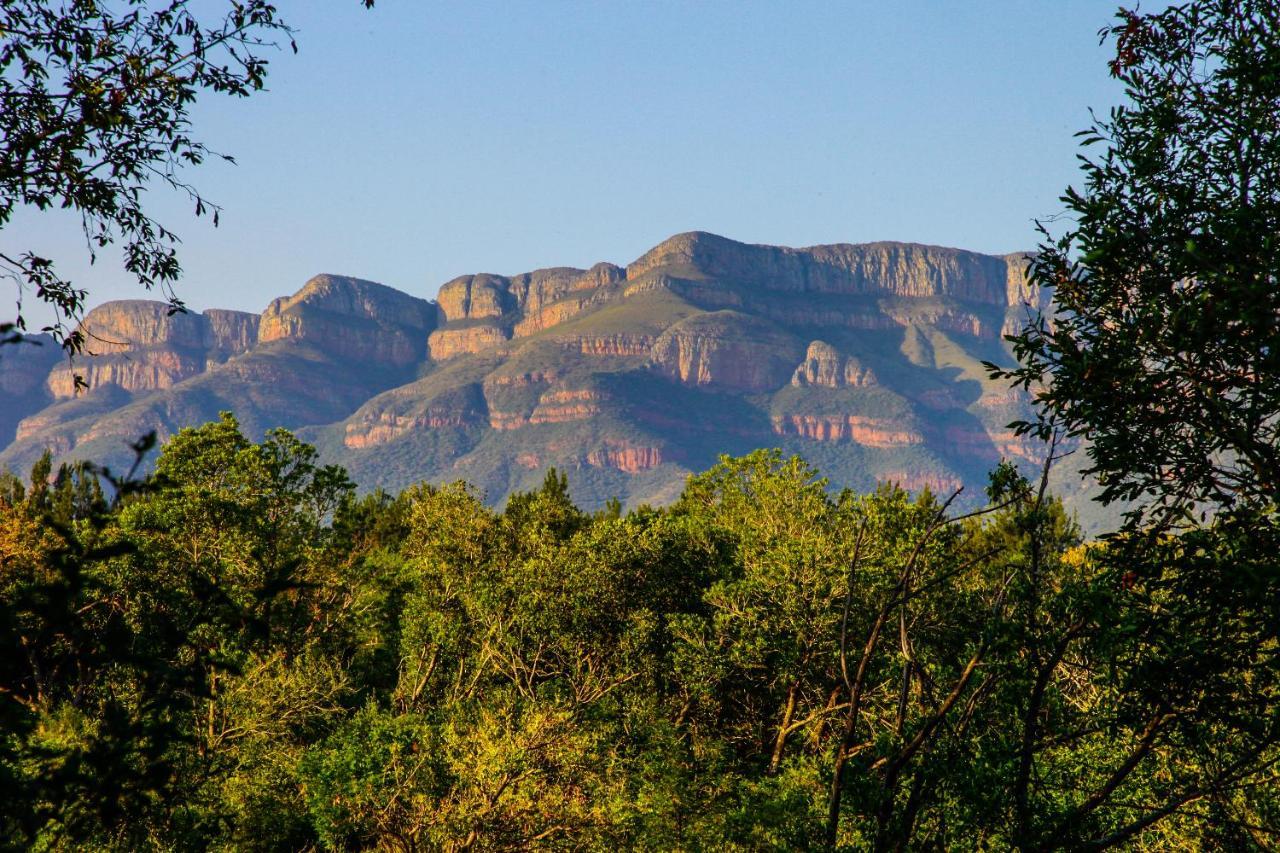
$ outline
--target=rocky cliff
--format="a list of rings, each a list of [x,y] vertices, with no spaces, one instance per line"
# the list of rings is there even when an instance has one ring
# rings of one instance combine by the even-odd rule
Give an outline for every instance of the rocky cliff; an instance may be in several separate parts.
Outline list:
[[[262,314],[257,332],[258,342],[289,341],[309,343],[337,357],[396,366],[406,366],[422,361],[425,355],[427,334],[437,325],[438,308],[430,303],[376,283],[344,276],[320,275],[311,279],[292,297],[275,299]]]
[[[160,302],[130,301],[100,305],[83,320],[90,353],[70,366],[54,355],[0,355],[0,388],[14,401],[1,419],[0,466],[25,467],[46,445],[64,457],[87,456],[110,463],[140,433],[153,428],[162,436],[231,408],[252,431],[280,425],[296,429],[365,485],[395,488],[420,480],[472,480],[494,500],[539,481],[548,464],[567,470],[577,497],[589,506],[616,495],[633,502],[669,498],[687,473],[713,464],[718,454],[775,445],[807,456],[838,484],[865,489],[886,478],[914,488],[980,484],[987,470],[1003,457],[1033,461],[1038,448],[1010,434],[1005,425],[1025,410],[1026,397],[988,380],[981,362],[1008,360],[1000,337],[1028,308],[1046,304],[1023,280],[1024,255],[997,256],[907,243],[845,244],[796,248],[745,244],[693,231],[671,237],[626,266],[558,267],[512,275],[470,274],[442,284],[434,301],[349,276],[319,275],[257,314],[220,310],[172,315]]]
[[[257,315],[239,311],[213,310],[204,314],[174,311],[164,303],[153,301],[127,300],[108,303],[90,311],[79,326],[85,341],[85,356],[74,364],[64,363],[53,369],[46,378],[49,391],[56,399],[68,399],[78,394],[77,377],[87,390],[114,384],[130,393],[166,388],[203,372],[208,366],[249,350],[257,343]]]
[[[813,341],[808,347],[803,361],[792,374],[791,384],[798,387],[819,386],[829,388],[852,387],[864,387],[876,384],[874,373],[854,357],[843,355],[830,345],[822,341]]]

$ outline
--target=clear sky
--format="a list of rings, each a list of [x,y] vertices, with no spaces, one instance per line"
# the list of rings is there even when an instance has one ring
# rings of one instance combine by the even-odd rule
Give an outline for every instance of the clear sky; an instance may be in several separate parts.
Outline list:
[[[428,298],[450,277],[471,272],[515,273],[545,266],[628,262],[670,234],[699,228],[743,241],[793,245],[890,239],[1005,253],[1035,245],[1033,221],[1059,211],[1058,195],[1076,177],[1074,132],[1118,97],[1096,34],[1116,10],[1113,0],[897,0],[893,2],[581,2],[380,0],[372,12],[352,0],[277,0],[299,31],[300,54],[273,59],[268,91],[245,100],[208,97],[196,110],[196,127],[212,147],[235,155],[238,166],[209,163],[188,175],[224,212],[220,228],[192,217],[187,200],[156,191],[153,210],[183,238],[181,295],[192,308],[223,307],[256,311],[319,272],[355,274]],[[43,215],[21,217],[0,236],[5,248],[45,251],[98,301],[144,295],[108,255],[91,268],[69,221]]]

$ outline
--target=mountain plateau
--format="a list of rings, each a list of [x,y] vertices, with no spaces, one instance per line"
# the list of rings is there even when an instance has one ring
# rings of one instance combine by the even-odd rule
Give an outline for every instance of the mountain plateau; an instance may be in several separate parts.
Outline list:
[[[1002,337],[1046,301],[1024,281],[1024,254],[995,255],[891,241],[794,248],[746,244],[695,231],[664,241],[627,266],[561,267],[508,276],[476,273],[446,282],[432,301],[358,278],[321,274],[257,314],[224,310],[171,314],[163,303],[136,300],[105,303],[83,317],[88,352],[69,364],[54,346],[10,346],[0,353],[0,467],[23,471],[48,447],[60,461],[81,458],[118,466],[130,460],[129,443],[152,429],[162,438],[230,409],[250,434],[278,426],[295,430],[364,486],[396,490],[416,481],[468,480],[495,502],[538,483],[548,465],[566,471],[576,500],[590,508],[617,496],[627,504],[664,502],[679,492],[686,474],[712,465],[719,455],[773,445],[804,456],[837,486],[869,490],[879,480],[981,496],[986,474],[1002,457],[1036,466],[1044,448],[1011,432],[1006,424],[1028,412],[1025,396],[989,379],[981,363],[1011,361]],[[1059,491],[1080,491],[1064,477]]]

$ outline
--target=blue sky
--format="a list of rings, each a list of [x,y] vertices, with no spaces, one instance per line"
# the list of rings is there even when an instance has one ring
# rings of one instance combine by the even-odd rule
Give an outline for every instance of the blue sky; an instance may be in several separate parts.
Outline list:
[[[268,91],[247,100],[207,99],[196,109],[196,126],[211,147],[236,155],[238,166],[209,163],[188,175],[224,212],[220,228],[192,217],[186,199],[156,191],[152,210],[183,238],[181,295],[192,308],[225,307],[256,311],[320,271],[358,275],[428,298],[452,276],[473,272],[515,273],[543,266],[627,262],[672,233],[699,228],[744,241],[796,245],[895,239],[1005,253],[1034,245],[1033,219],[1057,212],[1059,194],[1076,177],[1074,132],[1118,97],[1096,37],[1117,4],[1090,0],[808,3],[680,2],[454,2],[382,0],[368,13],[355,0],[279,1],[298,30],[299,56],[283,52],[273,62]],[[0,236],[6,248],[29,247],[47,253],[98,301],[143,295],[109,255],[90,268],[71,221],[45,215],[21,217]]]

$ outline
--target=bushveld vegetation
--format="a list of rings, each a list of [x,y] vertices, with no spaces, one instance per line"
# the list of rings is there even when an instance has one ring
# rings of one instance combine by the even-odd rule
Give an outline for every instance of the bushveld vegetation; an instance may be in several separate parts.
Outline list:
[[[832,494],[801,460],[761,451],[693,477],[674,506],[584,514],[575,508],[559,474],[495,512],[463,484],[357,497],[342,470],[317,465],[313,449],[281,431],[252,444],[231,417],[179,434],[163,448],[154,475],[109,503],[91,470],[33,471],[29,487],[11,476],[0,487],[3,659],[3,835],[14,848],[491,849],[530,847],[690,849],[893,848],[1269,847],[1280,815],[1274,577],[1275,526],[1222,523],[1136,551],[1125,541],[1084,544],[1058,502],[1006,467],[994,473],[986,511],[956,518],[939,497],[884,487],[872,494]]]

